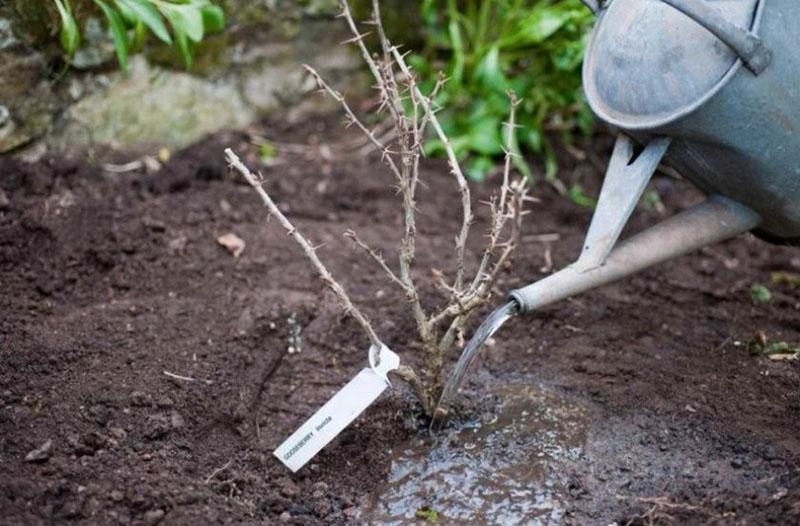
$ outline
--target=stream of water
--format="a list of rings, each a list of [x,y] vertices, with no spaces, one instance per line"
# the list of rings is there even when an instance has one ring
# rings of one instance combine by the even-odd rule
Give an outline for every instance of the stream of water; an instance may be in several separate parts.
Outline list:
[[[441,430],[449,417],[450,407],[457,395],[466,373],[485,341],[491,337],[504,323],[518,312],[517,302],[511,301],[490,314],[479,327],[465,348],[443,391],[435,410],[431,424],[431,430],[435,432]]]

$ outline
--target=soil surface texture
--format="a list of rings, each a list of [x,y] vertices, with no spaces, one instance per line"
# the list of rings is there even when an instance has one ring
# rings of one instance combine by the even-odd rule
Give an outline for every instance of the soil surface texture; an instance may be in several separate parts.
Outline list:
[[[353,321],[344,316],[291,239],[267,215],[255,193],[225,167],[222,149],[233,146],[252,167],[258,166],[258,150],[244,133],[223,133],[174,154],[160,171],[113,173],[83,159],[45,158],[31,165],[6,158],[0,161],[0,522],[11,525],[70,521],[77,524],[349,524],[366,522],[393,469],[397,451],[426,438],[426,423],[407,388],[399,383],[298,474],[291,474],[272,454],[273,449],[366,364],[368,343]],[[543,310],[535,316],[511,319],[472,367],[450,431],[503,405],[503,393],[534,393],[541,406],[514,429],[533,430],[548,404],[580,407],[580,430],[566,432],[575,454],[557,456],[560,511],[548,519],[567,524],[797,524],[800,520],[800,361],[774,359],[748,343],[753,339],[800,344],[800,250],[773,246],[747,235]],[[401,293],[341,235],[350,228],[394,261],[401,217],[391,178],[376,156],[360,162],[351,134],[334,123],[297,127],[273,123],[258,131],[274,139],[281,153],[264,172],[270,193],[319,249],[320,256],[373,321],[380,337],[408,363],[419,363],[413,323]],[[591,214],[540,183],[518,254],[497,283],[497,305],[508,291],[570,263],[577,254]],[[418,268],[425,303],[439,302],[430,270],[453,271],[453,239],[461,218],[458,193],[443,162],[430,161],[420,194]],[[665,207],[640,207],[625,233],[638,231],[703,198],[687,184],[664,174],[654,181]],[[611,142],[601,136],[588,162],[564,158],[562,173],[590,190],[597,187]],[[467,264],[476,266],[488,217],[486,206],[480,205],[474,227]],[[439,524],[459,523],[444,510],[423,507],[397,524],[437,519]],[[231,232],[247,243],[237,258],[216,241]],[[495,420],[481,447],[504,447]],[[771,301],[755,302],[750,292],[755,283],[771,289]],[[476,199],[487,200],[496,177],[475,189]],[[543,520],[533,515],[512,523],[535,524]],[[521,405],[519,394],[503,407]],[[529,467],[536,455],[521,456]]]

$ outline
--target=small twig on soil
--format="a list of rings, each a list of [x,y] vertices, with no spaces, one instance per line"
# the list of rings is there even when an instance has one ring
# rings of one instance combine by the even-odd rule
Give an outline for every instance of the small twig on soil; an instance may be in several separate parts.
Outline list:
[[[560,234],[556,233],[547,233],[543,234],[527,235],[521,239],[525,242],[546,243],[550,243],[555,242],[560,240]]]
[[[119,164],[107,163],[103,165],[103,169],[108,172],[113,173],[125,173],[139,170],[144,167],[144,162],[140,159],[123,164]]]
[[[317,270],[323,283],[334,292],[345,312],[352,317],[361,327],[373,345],[381,345],[380,340],[368,320],[363,314],[352,302],[344,289],[338,282],[334,280],[331,274],[319,258],[314,247],[296,228],[281,211],[263,187],[263,176],[254,176],[229,147],[225,152],[226,158],[230,166],[238,171],[258,193],[271,215],[276,217],[287,232],[294,239]]]
[[[180,375],[164,370],[163,374],[171,378],[178,380],[190,382],[202,381],[204,383],[211,385],[213,382],[210,380],[199,380],[191,377]]]
[[[228,469],[233,463],[233,459],[230,459],[226,464],[221,467],[216,469],[206,478],[205,483],[208,484],[218,475]]]
[[[662,497],[637,497],[617,495],[617,498],[625,500],[633,500],[641,503],[650,505],[650,508],[642,514],[627,522],[625,526],[629,526],[641,520],[648,525],[654,525],[665,520],[672,521],[676,518],[664,510],[685,511],[698,511],[706,515],[715,515],[712,511],[696,505],[672,502],[666,496]]]

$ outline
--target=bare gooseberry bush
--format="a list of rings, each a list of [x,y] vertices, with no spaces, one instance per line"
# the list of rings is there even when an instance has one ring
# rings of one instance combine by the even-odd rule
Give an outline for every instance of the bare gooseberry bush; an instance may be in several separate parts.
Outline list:
[[[356,45],[374,78],[379,100],[374,112],[382,116],[388,115],[395,129],[391,140],[383,142],[355,113],[342,95],[334,89],[310,66],[304,66],[322,91],[340,104],[347,116],[348,124],[359,129],[374,149],[380,152],[382,161],[394,177],[403,212],[403,230],[399,237],[396,266],[387,262],[382,254],[361,240],[356,232],[350,230],[344,234],[379,267],[389,280],[403,292],[414,320],[424,362],[420,372],[405,364],[395,373],[409,384],[421,403],[424,411],[430,415],[442,390],[444,357],[463,342],[464,331],[473,313],[491,299],[493,286],[500,271],[507,264],[519,241],[526,198],[525,182],[520,178],[511,179],[516,107],[520,103],[512,93],[509,118],[505,125],[505,159],[500,186],[488,203],[491,213],[490,225],[485,237],[486,241],[476,268],[468,269],[466,263],[467,244],[473,220],[472,199],[469,186],[449,140],[438,120],[433,98],[446,79],[440,77],[430,94],[422,94],[413,71],[406,63],[404,54],[388,40],[382,25],[378,0],[373,0],[373,16],[367,23],[373,26],[381,48],[374,54],[370,51],[346,1],[341,2],[342,14],[354,36],[348,42]],[[430,128],[445,148],[451,175],[459,191],[462,220],[454,242],[455,268],[451,276],[430,268],[434,284],[442,296],[437,306],[423,304],[420,294],[420,281],[415,262],[418,230],[416,208],[424,140]],[[265,206],[301,247],[327,287],[333,291],[345,311],[356,320],[373,346],[382,342],[368,319],[349,298],[343,286],[334,279],[318,256],[314,247],[283,214],[263,187],[263,177],[252,173],[231,150],[226,149],[226,158],[231,167],[242,174],[259,194]]]

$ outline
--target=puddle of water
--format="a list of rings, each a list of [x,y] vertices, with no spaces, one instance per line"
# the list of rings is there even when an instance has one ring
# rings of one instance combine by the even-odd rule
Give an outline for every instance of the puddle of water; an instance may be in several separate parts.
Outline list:
[[[418,524],[416,510],[429,509],[437,513],[439,524],[464,524],[479,525],[502,524],[548,524],[561,522],[567,497],[563,472],[564,462],[576,460],[581,453],[586,435],[586,412],[583,408],[532,385],[513,384],[495,387],[491,393],[499,400],[494,412],[451,428],[434,437],[415,440],[401,449],[393,461],[388,482],[373,497],[369,506],[361,512],[360,519],[367,524],[388,525]]]

